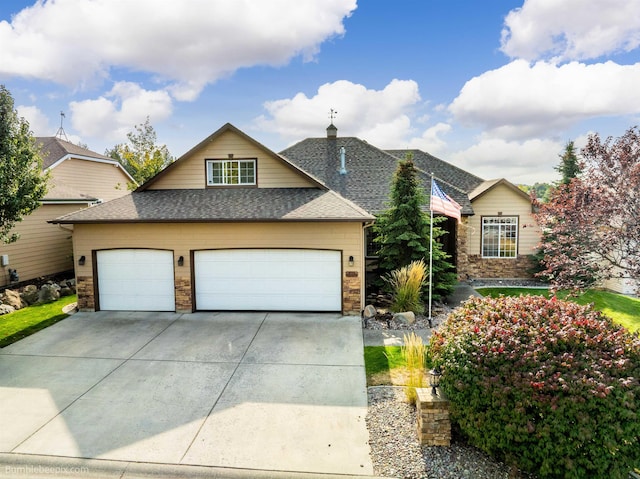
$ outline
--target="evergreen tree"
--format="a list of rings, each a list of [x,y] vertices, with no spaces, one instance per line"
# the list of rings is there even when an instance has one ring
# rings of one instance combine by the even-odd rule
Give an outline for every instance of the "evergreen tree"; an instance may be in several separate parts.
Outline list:
[[[4,243],[10,243],[18,240],[18,234],[10,233],[16,222],[21,221],[22,217],[27,215],[39,207],[40,201],[46,192],[47,175],[42,173],[42,160],[26,120],[18,116],[14,108],[14,101],[10,93],[4,85],[0,85],[0,241]]]
[[[407,265],[413,261],[423,259],[428,265],[429,256],[430,215],[425,214],[422,208],[428,201],[420,186],[415,166],[409,154],[406,159],[399,162],[392,184],[390,198],[390,207],[379,216],[374,226],[375,241],[379,246],[378,250],[379,270],[381,275]],[[447,219],[442,217],[435,217],[433,231],[434,242],[433,247],[433,295],[436,299],[450,294],[457,280],[448,256],[442,249],[442,244],[436,240],[447,232],[436,224]]]
[[[560,155],[561,163],[555,168],[561,175],[560,185],[568,185],[572,179],[577,177],[581,171],[580,163],[577,156],[574,143],[573,141],[569,141],[565,146],[564,154]]]

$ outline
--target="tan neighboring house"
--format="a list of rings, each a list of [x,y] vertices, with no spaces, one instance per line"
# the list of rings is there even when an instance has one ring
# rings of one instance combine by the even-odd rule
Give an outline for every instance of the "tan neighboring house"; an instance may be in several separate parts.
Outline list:
[[[114,160],[56,137],[39,137],[35,140],[40,147],[43,160],[43,169],[51,173],[47,194],[42,200],[39,208],[16,225],[13,231],[19,233],[20,237],[17,242],[8,245],[4,244],[0,245],[0,258],[3,274],[0,275],[0,286],[7,286],[10,282],[9,270],[16,270],[20,281],[24,281],[73,270],[71,230],[67,227],[47,222],[58,217],[100,202],[105,202],[127,194],[127,183],[134,181],[129,174]]]
[[[217,310],[333,311],[358,315],[364,305],[371,225],[388,200],[389,189],[398,161],[407,151],[384,151],[356,138],[340,138],[334,125],[329,126],[326,137],[306,139],[277,154],[228,123],[129,195],[58,218],[52,222],[73,229],[73,244],[80,309],[85,310],[134,310],[187,312]],[[537,243],[537,233],[528,197],[505,179],[487,181],[416,149],[412,152],[427,190],[433,172],[444,191],[463,205],[463,224],[451,220],[446,223],[449,233],[445,246],[455,259],[460,277],[467,279],[487,277],[526,277],[527,258]]]

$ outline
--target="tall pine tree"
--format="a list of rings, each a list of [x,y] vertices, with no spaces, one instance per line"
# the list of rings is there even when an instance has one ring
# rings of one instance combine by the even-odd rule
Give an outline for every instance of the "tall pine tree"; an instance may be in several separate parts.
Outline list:
[[[409,153],[406,159],[399,162],[392,183],[390,198],[390,207],[378,217],[374,226],[375,240],[378,246],[378,267],[381,276],[393,270],[407,265],[412,261],[422,259],[429,264],[429,247],[430,217],[422,209],[427,203],[427,198],[420,185],[417,175],[417,170]],[[456,282],[455,274],[449,261],[450,256],[444,252],[438,238],[447,233],[436,224],[447,219],[435,216],[433,231],[434,242],[433,247],[433,292],[434,298],[444,297],[451,293]]]

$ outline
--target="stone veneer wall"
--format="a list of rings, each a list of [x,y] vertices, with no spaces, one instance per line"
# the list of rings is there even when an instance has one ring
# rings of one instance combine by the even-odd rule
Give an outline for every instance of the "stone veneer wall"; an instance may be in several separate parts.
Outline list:
[[[467,270],[467,278],[472,279],[480,278],[505,279],[515,279],[532,278],[532,274],[527,271],[533,266],[532,260],[527,256],[519,256],[514,259],[505,259],[495,258],[489,259],[483,258],[479,255],[468,255]]]
[[[343,302],[343,313],[351,315],[359,315],[361,308],[361,281],[357,271],[347,271],[343,280],[342,292]]]
[[[532,278],[532,274],[527,271],[534,265],[529,256],[525,256],[521,255],[516,258],[483,258],[478,254],[470,254],[468,250],[468,219],[464,218],[462,223],[458,225],[458,231],[456,247],[457,249],[457,272],[460,280],[481,279],[515,279]]]
[[[78,276],[76,279],[76,288],[78,300],[78,309],[81,311],[95,311],[94,284],[92,276]]]
[[[175,281],[175,304],[176,312],[182,313],[187,312],[193,312],[193,307],[191,285],[191,277],[178,277]]]

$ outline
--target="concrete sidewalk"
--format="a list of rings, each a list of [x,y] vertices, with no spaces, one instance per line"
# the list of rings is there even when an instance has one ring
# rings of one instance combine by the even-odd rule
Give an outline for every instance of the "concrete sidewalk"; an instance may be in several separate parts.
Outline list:
[[[92,459],[98,477],[139,477],[149,477],[137,463],[153,465],[172,477],[180,471],[200,477],[302,477],[306,474],[372,475],[366,424],[367,402],[360,319],[332,314],[268,313],[196,313],[192,314],[103,312],[79,313],[0,351],[0,421],[3,426],[0,436],[0,472],[12,478],[11,467],[56,463]],[[277,475],[258,471],[290,472],[295,476]],[[242,476],[237,470],[251,471]]]

